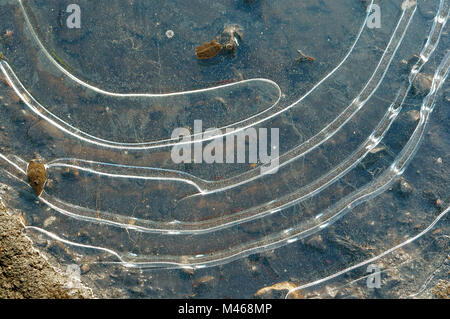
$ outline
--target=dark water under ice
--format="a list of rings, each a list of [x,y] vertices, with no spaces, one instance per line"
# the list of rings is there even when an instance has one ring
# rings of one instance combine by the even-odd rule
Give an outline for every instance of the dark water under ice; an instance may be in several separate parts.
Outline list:
[[[374,298],[428,296],[432,287],[448,273],[449,141],[449,86],[445,81],[449,68],[447,19],[450,1],[380,1],[381,28],[369,28],[367,8],[371,1],[342,0],[264,1],[166,1],[76,1],[81,10],[81,28],[67,28],[67,1],[0,1],[0,50],[3,54],[0,77],[0,183],[10,186],[1,196],[10,207],[23,212],[29,237],[56,263],[80,266],[81,277],[99,296],[112,297],[183,298],[252,298],[260,288],[286,282],[285,287],[304,287],[299,292],[306,297]],[[176,164],[171,157],[173,129],[186,128],[192,132],[195,120],[203,120],[203,128],[279,128],[280,169],[274,174],[259,175],[260,163],[220,164]],[[234,53],[222,52],[207,61],[195,57],[195,47],[215,39],[227,25],[239,24],[243,34]],[[47,181],[43,193],[38,199],[27,184],[26,167],[33,158],[46,163]],[[367,288],[368,265],[376,265],[381,270],[381,288]],[[314,57],[314,61],[297,61],[297,50]],[[286,297],[286,289],[271,297]]]

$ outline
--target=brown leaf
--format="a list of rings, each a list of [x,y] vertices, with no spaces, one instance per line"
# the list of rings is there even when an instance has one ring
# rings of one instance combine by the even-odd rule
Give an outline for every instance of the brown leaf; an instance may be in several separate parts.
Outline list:
[[[196,48],[196,54],[199,59],[207,59],[211,58],[215,56],[222,50],[223,46],[219,43],[214,40],[210,41],[212,42],[207,42],[197,47]]]
[[[44,164],[33,161],[30,161],[29,165],[28,163],[27,174],[30,186],[32,187],[36,195],[38,196],[42,193],[46,179],[47,179],[46,172]]]

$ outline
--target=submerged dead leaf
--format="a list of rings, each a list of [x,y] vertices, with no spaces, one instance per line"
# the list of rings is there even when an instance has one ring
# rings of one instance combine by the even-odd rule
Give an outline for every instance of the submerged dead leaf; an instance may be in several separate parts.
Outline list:
[[[223,46],[219,43],[214,40],[210,41],[212,42],[207,42],[197,47],[196,48],[196,54],[199,59],[207,59],[211,58],[215,56],[222,50]]]
[[[29,161],[31,162],[28,165],[27,172],[28,180],[30,185],[33,189],[36,195],[38,196],[42,193],[46,179],[47,179],[46,172],[44,164],[33,161]]]

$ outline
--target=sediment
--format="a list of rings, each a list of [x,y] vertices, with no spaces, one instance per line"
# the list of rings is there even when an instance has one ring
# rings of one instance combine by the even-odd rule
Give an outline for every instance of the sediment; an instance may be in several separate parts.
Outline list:
[[[91,290],[82,285],[78,285],[74,289],[70,284],[73,280],[63,271],[54,267],[39,251],[34,248],[30,239],[23,234],[24,226],[19,215],[10,213],[3,203],[0,197],[0,299],[53,299],[92,298],[94,297]]]

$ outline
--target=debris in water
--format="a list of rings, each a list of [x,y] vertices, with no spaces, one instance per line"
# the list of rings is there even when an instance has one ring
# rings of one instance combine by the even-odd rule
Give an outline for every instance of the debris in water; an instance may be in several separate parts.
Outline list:
[[[12,41],[13,31],[9,30],[6,30],[4,34],[0,35],[0,43],[7,46],[11,44]]]
[[[315,61],[315,58],[311,56],[309,56],[303,53],[301,50],[297,50],[297,51],[299,55],[299,56],[296,60],[296,62],[309,61]]]
[[[171,38],[174,36],[174,31],[172,30],[167,30],[165,34],[167,37],[168,38],[170,39]]]
[[[426,74],[422,73],[418,73],[413,83],[413,94],[416,95],[421,96],[425,96],[430,92],[432,85],[433,80],[433,76]]]
[[[236,52],[236,50],[239,45],[239,41],[241,41],[243,37],[242,27],[236,24],[230,24],[224,26],[222,33],[213,40],[211,42],[207,42],[197,47],[196,48],[196,54],[199,59],[208,59],[213,57],[217,55],[224,47],[227,52],[231,53]]]
[[[397,189],[398,193],[403,196],[406,197],[413,193],[413,188],[409,182],[405,179],[402,177],[401,177],[398,182]]]
[[[220,38],[220,43],[222,43],[225,48],[227,52],[235,52],[237,48],[239,45],[239,41],[242,40],[243,36],[243,32],[242,27],[236,24],[231,24],[233,25],[225,25],[221,35]]]
[[[207,59],[211,58],[215,56],[222,50],[223,46],[219,43],[214,40],[210,41],[212,42],[207,42],[197,47],[196,48],[196,54],[199,59]]]
[[[42,192],[47,178],[46,174],[46,170],[44,165],[43,163],[39,163],[32,160],[28,165],[27,172],[27,174],[30,186],[32,187],[34,191],[37,196],[40,196]]]
[[[5,33],[4,38],[5,36],[10,44],[12,40],[13,31],[9,30],[6,30]]]

